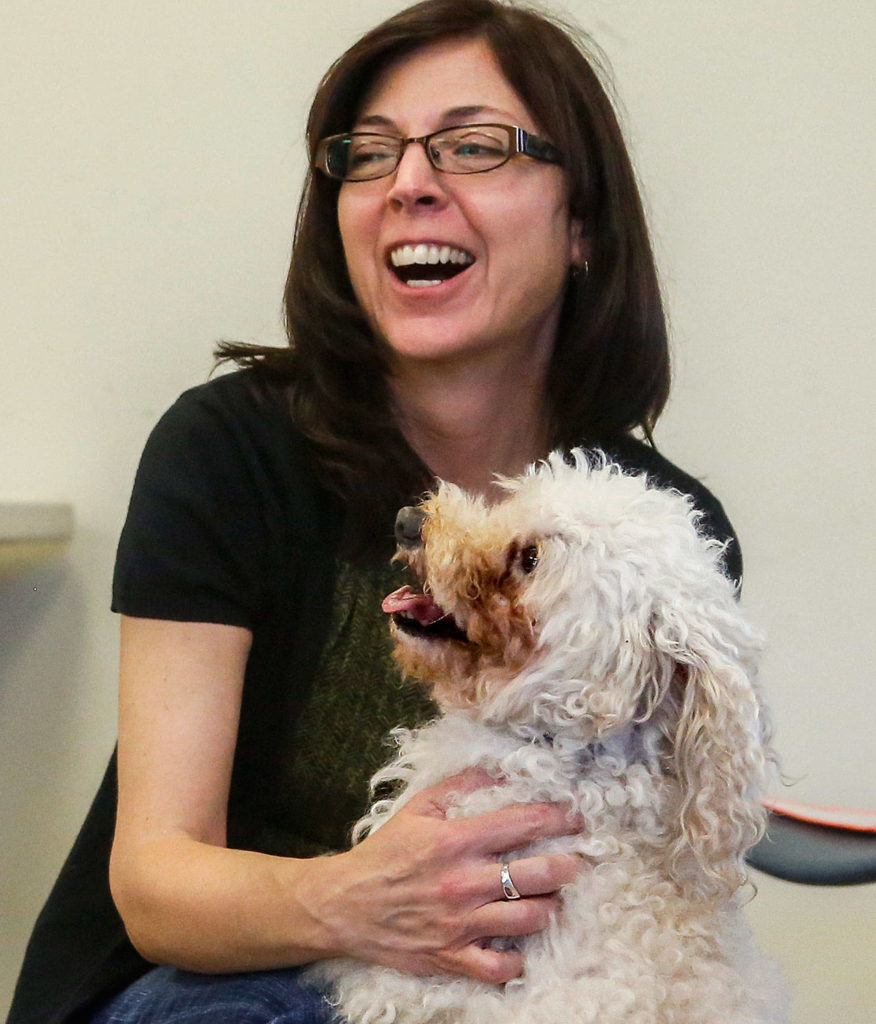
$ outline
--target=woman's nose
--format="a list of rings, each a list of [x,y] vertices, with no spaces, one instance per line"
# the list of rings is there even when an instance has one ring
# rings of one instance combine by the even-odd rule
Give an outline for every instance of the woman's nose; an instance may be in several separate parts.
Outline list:
[[[432,206],[443,202],[446,197],[442,180],[444,176],[431,165],[424,146],[421,142],[411,142],[406,147],[395,170],[387,199],[396,206],[407,207],[415,204]]]

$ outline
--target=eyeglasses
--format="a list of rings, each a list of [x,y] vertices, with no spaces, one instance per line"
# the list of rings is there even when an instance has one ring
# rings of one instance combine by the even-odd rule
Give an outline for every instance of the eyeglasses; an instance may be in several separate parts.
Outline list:
[[[431,165],[438,171],[453,174],[470,174],[486,172],[500,167],[517,155],[524,155],[543,162],[557,164],[562,161],[558,150],[550,143],[516,126],[500,124],[473,124],[446,128],[420,137],[407,138],[370,132],[353,132],[329,136],[318,143],[314,164],[329,177],[341,181],[362,181],[378,179],[392,174],[397,168],[408,145],[412,143],[422,144]]]

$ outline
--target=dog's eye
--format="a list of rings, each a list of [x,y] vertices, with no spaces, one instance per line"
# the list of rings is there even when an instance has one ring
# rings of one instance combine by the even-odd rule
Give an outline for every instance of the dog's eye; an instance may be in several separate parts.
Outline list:
[[[539,561],[539,555],[537,546],[531,545],[523,549],[520,554],[520,565],[523,572],[527,574],[531,573],[536,567]]]

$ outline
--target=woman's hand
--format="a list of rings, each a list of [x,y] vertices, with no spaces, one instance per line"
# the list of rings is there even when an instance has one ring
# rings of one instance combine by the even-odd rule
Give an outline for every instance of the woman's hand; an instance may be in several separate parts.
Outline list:
[[[318,876],[310,886],[305,872],[298,899],[325,931],[325,946],[342,954],[416,974],[456,973],[499,984],[522,974],[522,955],[516,951],[485,948],[490,937],[529,935],[545,928],[559,904],[558,889],[574,879],[581,861],[572,855],[540,855],[513,861],[513,880],[524,899],[508,901],[503,898],[499,857],[504,851],[524,847],[539,839],[571,834],[578,829],[561,805],[547,803],[514,805],[475,818],[446,818],[452,795],[496,783],[484,771],[473,769],[413,797],[393,818],[349,852],[311,863]]]
[[[244,670],[252,635],[239,627],[127,619],[123,620],[119,760],[120,801],[111,868],[112,891],[133,943],[147,959],[198,971],[220,973],[281,967],[344,954],[418,973],[461,973],[492,982],[508,981],[523,970],[520,954],[483,949],[485,938],[533,933],[544,927],[557,904],[556,890],[575,876],[577,859],[561,856],[527,858],[512,863],[513,879],[525,900],[503,901],[497,856],[541,838],[575,832],[562,807],[546,804],[514,806],[473,819],[447,819],[452,793],[495,783],[485,773],[473,770],[415,797],[378,831],[347,853],[303,861],[225,848],[225,816]]]

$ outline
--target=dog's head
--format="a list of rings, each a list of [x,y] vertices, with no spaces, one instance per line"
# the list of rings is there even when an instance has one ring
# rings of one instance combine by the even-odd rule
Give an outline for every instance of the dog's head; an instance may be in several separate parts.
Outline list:
[[[757,840],[763,820],[751,799],[764,767],[768,727],[755,684],[759,640],[739,611],[734,584],[724,575],[721,544],[698,533],[698,515],[687,496],[649,486],[644,476],[627,474],[602,459],[576,452],[571,463],[556,453],[518,479],[502,481],[508,496],[492,506],[446,483],[415,509],[402,510],[397,526],[400,559],[407,564],[415,583],[387,597],[383,608],[392,613],[396,657],[405,672],[427,682],[441,706],[469,708],[485,721],[539,734],[575,736],[591,742],[647,722],[665,748],[666,772],[679,778],[683,833],[699,859],[713,864]]]

